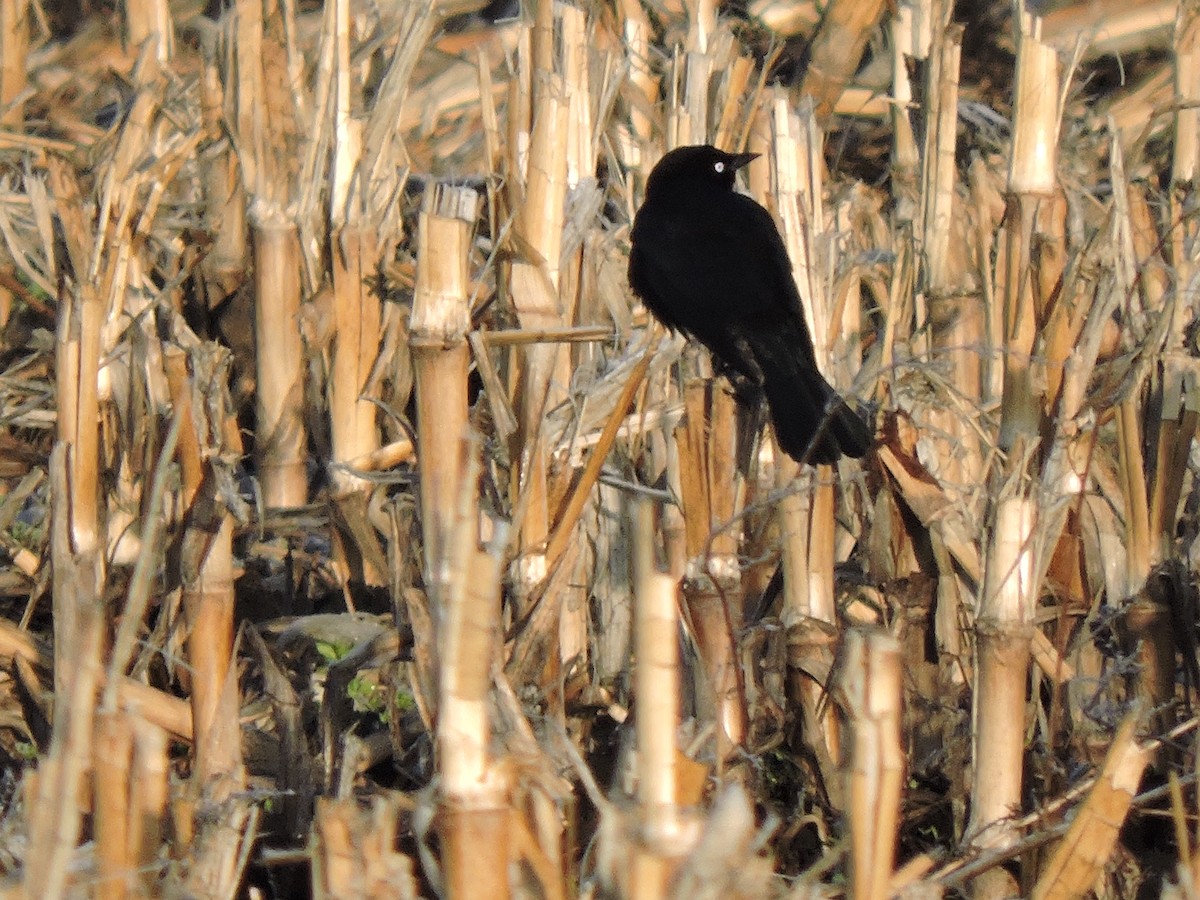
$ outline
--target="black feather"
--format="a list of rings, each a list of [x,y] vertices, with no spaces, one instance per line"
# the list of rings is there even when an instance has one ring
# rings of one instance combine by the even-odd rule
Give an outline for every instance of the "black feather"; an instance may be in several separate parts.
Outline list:
[[[665,155],[649,176],[645,201],[636,216],[631,232],[630,285],[662,323],[704,343],[723,365],[764,390],[779,445],[796,460],[832,464],[842,455],[862,457],[872,442],[867,424],[839,397],[817,369],[815,354],[785,245],[770,214],[755,201],[734,191],[735,171],[755,157],[749,154],[729,154],[709,146],[682,147]]]

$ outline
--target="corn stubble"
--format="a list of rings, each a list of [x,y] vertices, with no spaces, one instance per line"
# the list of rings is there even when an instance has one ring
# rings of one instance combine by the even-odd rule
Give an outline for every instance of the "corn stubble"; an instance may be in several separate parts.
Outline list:
[[[186,4],[125,3],[119,29],[90,17],[69,32],[35,3],[0,0],[0,407],[0,543],[11,562],[0,574],[0,658],[7,662],[0,750],[24,779],[0,820],[0,868],[14,897],[273,896],[642,897],[1121,896],[1157,878],[1170,896],[1194,897],[1200,878],[1196,783],[1196,472],[1190,448],[1200,420],[1195,346],[1200,3],[1103,8],[1061,3],[1043,20],[988,3],[956,23],[949,2],[778,4],[529,2],[523,18],[482,18],[482,3],[306,6],[236,0],[214,21]],[[701,353],[649,322],[624,284],[629,223],[653,163],[673,145],[704,142],[758,154],[744,186],[778,218],[822,369],[841,393],[877,409],[878,443],[865,460],[798,468]],[[1114,51],[1132,60],[1126,80],[1101,78]],[[999,19],[1016,55],[987,55]],[[1172,849],[1169,865],[1140,853],[1134,838]],[[802,73],[785,39],[810,47]]]

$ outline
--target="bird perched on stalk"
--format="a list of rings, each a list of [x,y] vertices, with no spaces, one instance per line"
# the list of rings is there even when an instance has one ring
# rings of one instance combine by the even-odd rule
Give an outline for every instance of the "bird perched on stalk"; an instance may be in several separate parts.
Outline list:
[[[708,145],[680,147],[666,154],[653,169],[647,182],[645,199],[633,222],[628,273],[632,289],[663,324],[705,344],[721,365],[764,391],[777,440],[784,451],[799,462],[832,463],[842,456],[862,457],[873,439],[865,421],[840,398],[820,373],[786,247],[770,213],[751,198],[734,191],[735,173],[759,154],[730,154]]]

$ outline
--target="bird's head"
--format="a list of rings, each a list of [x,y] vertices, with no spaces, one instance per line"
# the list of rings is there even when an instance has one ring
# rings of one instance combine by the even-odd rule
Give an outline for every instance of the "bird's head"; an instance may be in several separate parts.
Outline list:
[[[659,187],[670,185],[685,185],[695,189],[711,184],[732,191],[736,172],[761,154],[753,153],[728,153],[709,145],[692,145],[677,148],[664,155],[654,167],[647,182],[647,197],[651,196]]]

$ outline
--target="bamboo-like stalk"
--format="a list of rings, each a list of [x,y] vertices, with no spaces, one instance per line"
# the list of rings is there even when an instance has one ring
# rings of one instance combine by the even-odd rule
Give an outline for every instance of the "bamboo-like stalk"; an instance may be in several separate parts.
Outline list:
[[[930,46],[929,25],[927,21],[915,22],[916,15],[910,5],[905,4],[891,21],[892,55],[892,94],[890,107],[893,136],[891,164],[894,182],[893,194],[901,202],[896,211],[898,221],[908,226],[917,214],[918,171],[920,167],[920,156],[909,110],[913,99],[913,89],[909,76],[907,58],[928,59]]]
[[[57,356],[57,439],[65,446],[71,491],[62,498],[72,506],[66,513],[72,546],[81,554],[89,554],[101,545],[99,486],[99,431],[100,411],[98,389],[102,321],[104,316],[103,299],[90,281],[91,237],[82,219],[82,198],[74,175],[63,162],[51,161],[49,172],[51,190],[62,209],[70,210],[64,225],[76,284],[73,293],[60,301]],[[61,626],[69,634],[73,617],[70,610],[55,610],[56,633]]]
[[[931,43],[927,65],[927,104],[934,125],[926,133],[922,187],[921,245],[924,268],[924,296],[918,298],[929,316],[928,350],[932,364],[943,372],[955,395],[944,403],[930,404],[922,417],[928,416],[929,440],[936,447],[930,463],[952,504],[945,512],[955,519],[964,532],[971,532],[984,461],[979,431],[971,417],[982,401],[982,349],[987,345],[986,311],[979,293],[971,289],[966,237],[958,223],[965,211],[956,187],[956,148],[962,28],[951,24]],[[933,535],[933,553],[937,562],[938,596],[935,630],[941,661],[940,673],[948,691],[961,687],[963,678],[961,627],[973,588],[950,561],[950,553],[941,535]]]
[[[500,628],[500,602],[501,560],[498,553],[479,550],[476,534],[478,518],[477,484],[479,468],[477,445],[471,445],[466,454],[461,451],[455,457],[466,460],[465,471],[460,475],[458,501],[439,565],[446,569],[443,627],[440,631],[441,659],[439,706],[436,734],[442,777],[439,822],[447,896],[454,898],[505,898],[509,896],[508,871],[513,814],[508,805],[509,786],[503,768],[490,758],[487,702],[491,684],[491,669]]]
[[[470,284],[468,266],[474,226],[478,216],[479,196],[472,189],[438,185],[426,195],[417,229],[418,256],[413,311],[409,326],[417,389],[418,423],[417,445],[421,485],[420,494],[426,565],[431,583],[444,589],[445,574],[437,568],[446,557],[455,501],[461,490],[462,461],[460,454],[467,427],[467,369],[470,356],[465,334],[470,328],[469,299]]]
[[[777,512],[784,577],[783,623],[789,630],[789,692],[804,714],[805,738],[814,749],[831,786],[839,785],[833,770],[841,754],[837,719],[821,698],[826,688],[804,673],[828,666],[837,632],[834,574],[836,525],[833,467],[820,466],[804,474],[807,484],[781,499]],[[818,231],[824,227],[819,132],[810,107],[805,106],[798,115],[791,110],[785,94],[777,91],[771,99],[769,118],[773,192],[769,199],[779,217],[793,267],[793,276],[805,301],[805,311],[819,366],[831,373],[830,336],[839,333],[842,324],[833,320],[815,250]],[[776,487],[798,488],[799,466],[776,450]]]
[[[334,334],[330,380],[330,431],[334,464],[345,464],[355,457],[374,452],[379,446],[375,404],[364,394],[380,347],[381,307],[369,284],[380,259],[379,230],[367,212],[360,181],[354,177],[361,155],[361,122],[351,116],[350,13],[346,0],[332,3],[334,59],[334,141],[330,201]],[[333,473],[334,488],[340,495],[368,492],[369,483],[340,466]],[[382,585],[382,572],[363,572],[365,581]]]
[[[240,735],[235,725],[237,716],[236,668],[233,658],[234,606],[232,544],[233,518],[221,505],[210,475],[193,504],[184,540],[185,576],[182,601],[189,628],[187,650],[191,673],[192,726],[195,738],[195,772],[201,781],[216,777],[237,786],[242,780]]]
[[[924,188],[922,195],[926,204],[923,218],[926,289],[929,295],[931,323],[934,329],[931,346],[949,356],[951,382],[962,392],[965,403],[978,402],[980,388],[978,347],[983,336],[981,309],[962,293],[966,273],[962,246],[952,246],[956,182],[955,159],[959,69],[963,31],[960,26],[948,27],[937,47],[935,70],[939,73],[938,81],[930,85],[931,97],[936,97],[937,118],[926,139]],[[962,437],[965,430],[960,428],[951,433],[954,438]],[[970,458],[977,458],[978,453],[966,453]]]
[[[17,99],[26,87],[26,59],[29,48],[29,25],[30,5],[28,0],[0,0],[0,125],[19,129],[24,120],[24,104]]]
[[[1085,46],[1088,55],[1107,54],[1119,54],[1144,48],[1155,40],[1168,39],[1177,9],[1176,0],[1150,0],[1144,3],[1131,4],[1116,0],[1101,0],[1101,2],[1086,4],[1070,4],[1049,12],[1045,19],[1045,41],[1056,48],[1072,50],[1083,35],[1086,39]]]
[[[682,54],[676,53],[672,80],[674,87],[667,118],[667,145],[671,147],[706,142],[709,137],[709,94],[713,73],[716,66],[717,37],[716,4],[713,0],[692,0],[689,4],[688,30]]]
[[[567,185],[567,152],[570,123],[565,81],[554,39],[554,4],[548,0],[537,0],[531,35],[530,131],[527,164],[522,166],[519,156],[510,160],[510,170],[525,173],[523,198],[519,198],[513,233],[522,257],[511,269],[511,297],[522,327],[540,329],[566,325],[559,289],[564,207]],[[525,597],[546,575],[544,547],[550,528],[546,449],[539,437],[544,414],[564,398],[569,376],[567,353],[557,345],[533,345],[523,351],[518,436],[522,450],[519,472],[525,507],[519,534],[522,553],[516,564],[516,588]],[[510,144],[510,153],[519,154],[521,147]],[[510,107],[510,117],[518,113]]]
[[[221,496],[210,450],[204,454],[197,436],[201,433],[220,435],[220,422],[203,427],[191,398],[192,386],[182,352],[167,355],[167,374],[179,424],[180,440],[178,446],[182,476],[181,497],[185,512],[185,530],[181,548],[182,604],[188,625],[187,650],[191,679],[191,700],[197,785],[219,780],[223,785],[216,790],[215,797],[241,785],[243,779],[240,734],[231,724],[237,717],[236,667],[233,663],[234,627],[233,518]],[[207,411],[222,408],[218,399]],[[195,373],[201,380],[208,373]]]
[[[1025,698],[1030,658],[1030,641],[1036,597],[1034,579],[1036,569],[1032,539],[1036,522],[1036,508],[1032,500],[1010,493],[997,501],[976,626],[977,642],[973,727],[972,812],[966,835],[977,847],[1007,847],[1016,839],[1010,817],[1020,809],[1025,737]]]
[[[134,885],[135,864],[130,854],[132,843],[131,827],[137,823],[130,815],[129,796],[132,776],[131,769],[134,740],[132,721],[123,710],[100,712],[96,717],[93,756],[94,815],[98,880],[96,896],[102,900],[115,900],[130,896]]]
[[[1034,538],[1035,528],[1048,526],[1029,494],[1034,448],[1038,442],[1042,411],[1041,395],[1034,384],[1032,358],[1039,316],[1030,255],[1038,205],[1055,192],[1058,115],[1058,62],[1054,51],[1039,40],[1039,21],[1021,17],[1014,105],[1015,123],[1008,184],[1009,222],[1006,237],[1004,281],[998,289],[1004,298],[1004,391],[1002,400],[1000,446],[1009,452],[1003,474],[997,473],[982,586],[976,621],[976,664],[973,703],[973,750],[972,809],[966,837],[979,847],[1007,847],[1016,840],[1010,818],[1022,802],[1025,699],[1037,588],[1043,571]],[[999,869],[979,889],[985,893],[1008,890]]]
[[[148,723],[168,733],[178,740],[190,742],[194,738],[190,704],[185,701],[129,678],[124,678],[117,683],[117,696],[119,704],[134,711]]]
[[[256,458],[264,505],[269,509],[301,506],[307,501],[306,445],[303,418],[303,358],[299,319],[301,295],[300,264],[297,229],[279,210],[261,202],[251,209],[251,228],[254,259],[256,377]]]
[[[676,801],[679,670],[675,579],[657,570],[654,563],[652,509],[647,501],[638,501],[633,508],[633,560],[635,596],[635,640],[634,691],[638,705],[636,732],[638,750],[636,793],[642,832],[629,877],[628,895],[647,900],[664,897],[674,866],[682,823]]]
[[[592,261],[584,255],[597,232],[580,211],[594,208],[602,196],[597,181],[597,145],[593,119],[590,74],[595,58],[600,56],[589,32],[589,17],[583,8],[572,3],[559,3],[554,6],[555,43],[561,46],[558,65],[561,72],[567,110],[566,186],[562,244],[560,250],[559,294],[562,322],[569,323],[577,321],[590,310],[580,308],[588,288],[585,265]],[[559,604],[558,657],[564,663],[574,660],[577,665],[585,665],[589,652],[588,629],[588,593],[581,579],[570,579]],[[593,351],[583,344],[557,347],[558,366],[554,380],[566,386],[571,383],[572,374]],[[552,512],[567,486],[566,474],[560,467],[551,483]],[[551,537],[563,534],[562,522],[551,522]],[[551,568],[555,561],[547,546],[546,567]],[[581,558],[578,565],[589,565]]]
[[[246,193],[242,180],[239,161],[222,129],[223,89],[216,57],[216,41],[204,45],[204,59],[201,77],[201,109],[204,129],[209,141],[201,150],[204,180],[205,223],[213,242],[204,261],[204,273],[212,283],[210,305],[223,300],[234,292],[244,279],[249,255]]]
[[[634,137],[638,145],[644,145],[650,140],[653,128],[654,110],[659,94],[659,83],[652,64],[650,42],[651,32],[650,23],[641,3],[636,0],[622,0],[619,4],[623,37],[626,49],[625,57],[630,61],[629,80],[633,93],[627,98],[630,105],[630,123]],[[637,159],[628,159],[631,168],[637,168]]]
[[[1039,205],[1056,190],[1056,150],[1058,127],[1059,64],[1054,50],[1039,40],[1039,21],[1023,19],[1018,51],[1017,74],[1014,98],[1015,122],[1009,179],[1006,239],[1006,269],[1001,289],[1003,298],[1004,374],[1000,446],[1020,457],[1023,451],[1016,443],[1024,438],[1023,447],[1037,436],[1040,423],[1040,396],[1032,377],[1032,359],[1037,326],[1037,312],[1030,266],[1033,229]]]
[[[847,797],[851,836],[851,874],[852,896],[861,900],[882,900],[890,895],[899,822],[900,798],[905,766],[901,743],[901,707],[902,663],[900,643],[885,632],[853,629],[846,636],[843,664],[839,679],[852,736],[849,754]]]
[[[746,740],[747,714],[735,633],[742,618],[743,592],[740,566],[737,555],[741,529],[722,528],[734,518],[740,497],[736,464],[734,398],[725,384],[693,379],[685,387],[685,416],[676,430],[680,472],[680,494],[686,538],[686,573],[682,590],[713,699],[718,726],[717,761],[722,766],[732,751]]]
[[[165,0],[127,0],[123,3],[124,19],[124,36],[126,48],[130,50],[139,49],[149,40],[155,41],[155,56],[160,63],[168,63],[173,55],[174,49],[174,24],[168,4]]]
[[[53,611],[56,707],[51,750],[41,771],[30,821],[31,846],[24,883],[33,896],[60,898],[67,888],[66,863],[78,837],[81,813],[79,801],[91,763],[93,716],[103,641],[102,594],[105,574],[99,489],[100,455],[100,410],[98,384],[104,300],[91,278],[92,237],[85,223],[78,183],[64,162],[50,162],[50,187],[60,207],[72,273],[68,291],[60,300],[57,345],[57,443],[51,457],[51,554],[54,577]]]
[[[187,652],[191,670],[191,699],[195,747],[195,774],[202,783],[216,778],[221,784],[216,796],[240,786],[243,780],[240,732],[237,727],[238,697],[233,646],[234,625],[233,518],[220,499],[214,477],[208,476],[193,503],[183,545],[185,572],[182,601],[189,628]]]
[[[331,437],[334,463],[348,463],[357,457],[375,452],[380,443],[376,421],[376,406],[364,393],[380,344],[381,307],[370,285],[379,257],[377,228],[369,224],[347,224],[334,232],[332,257],[335,331],[330,389]],[[341,492],[364,491],[370,483],[343,468],[334,471],[334,486]]]
[[[128,831],[129,850],[127,856],[132,863],[143,895],[152,897],[160,883],[159,853],[164,837],[164,821],[168,799],[168,766],[166,733],[156,725],[134,715],[133,720],[133,753],[127,814],[130,824]]]
[[[100,664],[104,630],[102,618],[100,549],[94,545],[83,553],[74,545],[70,517],[73,508],[69,475],[69,444],[60,442],[52,453],[50,463],[52,497],[51,548],[55,577],[56,634],[63,646],[56,645],[56,693],[61,701],[55,705],[51,747],[39,769],[35,795],[30,802],[29,851],[23,876],[26,895],[55,900],[66,895],[68,887],[68,861],[78,839],[82,814],[80,799],[91,761],[95,697],[102,675]],[[71,604],[70,630],[58,634],[57,624],[61,598]]]
[[[822,124],[828,118],[843,90],[857,69],[867,42],[875,26],[879,21],[887,4],[881,0],[835,0],[826,6],[810,47],[810,60],[801,85],[801,94],[812,98],[816,116]]]

